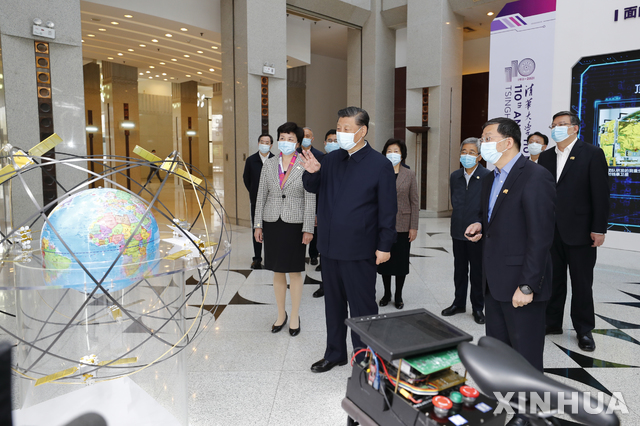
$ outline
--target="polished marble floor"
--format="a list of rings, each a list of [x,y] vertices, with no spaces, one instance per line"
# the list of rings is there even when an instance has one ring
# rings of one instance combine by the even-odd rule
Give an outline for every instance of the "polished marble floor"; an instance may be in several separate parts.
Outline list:
[[[310,372],[310,365],[322,357],[325,343],[324,300],[311,297],[322,277],[313,266],[307,265],[301,310],[301,335],[291,338],[286,329],[275,335],[270,332],[271,324],[277,319],[272,284],[273,275],[270,271],[249,269],[252,255],[251,229],[232,225],[232,253],[217,273],[221,293],[209,290],[204,301],[206,327],[186,350],[189,421],[190,426],[283,425],[333,426],[346,424],[346,413],[340,408],[350,371],[349,366],[337,367],[323,375]],[[564,334],[546,337],[545,370],[550,377],[580,389],[608,394],[621,393],[629,412],[620,416],[624,425],[640,425],[640,397],[635,390],[640,378],[640,253],[603,248],[599,250],[595,274],[596,328],[594,335],[597,345],[596,352],[586,353],[579,349],[567,314]],[[453,261],[448,219],[421,218],[418,238],[411,247],[411,272],[407,279],[404,295],[405,309],[425,308],[437,314],[453,300]],[[468,313],[447,318],[451,323],[478,338],[484,335],[484,327],[474,323],[468,307]],[[202,295],[189,301],[187,317],[195,317],[202,302]],[[157,378],[147,386],[165,386],[171,378]],[[380,311],[395,312],[395,307],[391,304]],[[377,285],[378,299],[383,289],[380,279]],[[198,281],[186,278],[187,288]]]
[[[216,312],[217,319],[194,343],[188,357],[190,426],[217,425],[343,425],[347,420],[340,403],[345,394],[350,367],[338,367],[324,374],[310,373],[310,365],[322,357],[325,343],[324,309],[323,300],[311,297],[322,275],[311,266],[307,265],[301,312],[301,334],[293,338],[285,331],[274,335],[269,330],[276,317],[275,301],[272,290],[272,273],[263,270],[253,271],[249,269],[252,255],[251,230],[234,226],[231,258],[227,282]],[[595,274],[596,328],[593,335],[598,347],[594,353],[580,351],[567,314],[564,334],[547,337],[545,349],[545,370],[550,377],[583,390],[621,393],[630,413],[621,415],[622,425],[640,425],[640,397],[635,389],[640,379],[640,253],[604,248],[599,250]],[[405,286],[405,309],[425,308],[437,314],[453,300],[453,262],[448,219],[424,219],[420,220],[419,236],[411,247],[411,271]],[[468,305],[468,313],[449,317],[450,322],[478,338],[484,335],[484,328],[474,322]],[[391,304],[380,311],[394,312],[396,308]],[[378,299],[383,289],[380,279],[377,286]],[[210,310],[216,301],[206,301]]]

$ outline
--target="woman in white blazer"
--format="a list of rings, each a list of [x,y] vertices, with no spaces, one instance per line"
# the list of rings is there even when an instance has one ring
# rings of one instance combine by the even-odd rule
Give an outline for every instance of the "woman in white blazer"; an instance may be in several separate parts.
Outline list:
[[[254,227],[254,237],[258,243],[264,241],[265,257],[265,268],[274,271],[274,289],[278,310],[278,318],[272,326],[272,332],[277,333],[285,326],[288,317],[285,308],[287,284],[286,273],[289,273],[292,310],[289,332],[292,337],[300,334],[300,325],[299,310],[303,285],[301,272],[305,270],[305,261],[306,245],[313,239],[315,215],[315,195],[304,190],[302,179],[304,169],[296,149],[304,136],[304,131],[294,123],[288,121],[277,129],[280,154],[266,160],[262,169],[256,204]]]

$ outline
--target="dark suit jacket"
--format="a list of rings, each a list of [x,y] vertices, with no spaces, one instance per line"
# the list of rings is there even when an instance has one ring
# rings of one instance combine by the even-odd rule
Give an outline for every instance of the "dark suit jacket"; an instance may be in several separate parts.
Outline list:
[[[397,208],[396,184],[394,171],[390,161],[368,144],[350,157],[346,150],[340,149],[325,155],[319,172],[313,174],[305,172],[303,176],[304,187],[307,191],[318,194],[318,249],[323,256],[338,260],[361,260],[374,258],[376,249],[388,253],[396,239],[395,223]]]
[[[248,157],[245,163],[243,177],[244,185],[249,192],[251,205],[255,206],[260,180],[261,171],[263,166],[262,160],[260,158],[260,153],[256,151],[256,153]],[[270,152],[268,158],[274,157],[274,154]]]
[[[609,214],[609,193],[608,168],[604,152],[596,146],[577,140],[571,151],[556,187],[557,196],[556,217],[557,228],[562,239],[567,245],[591,245],[592,241],[590,237],[591,232],[606,233]],[[555,148],[544,151],[539,157],[538,164],[546,168],[556,179],[557,157]]]
[[[555,187],[552,175],[542,167],[521,156],[514,165],[505,182],[493,208],[491,222],[488,221],[488,210],[490,194],[495,175],[491,172],[482,179],[481,207],[483,236],[483,291],[488,284],[493,299],[503,302],[511,301],[516,288],[521,285],[529,285],[534,292],[534,301],[549,300],[551,293],[552,265],[550,251],[554,236],[554,223]]]
[[[491,172],[480,164],[479,164],[471,177],[468,186],[464,174],[464,167],[453,172],[450,177],[450,182],[451,200],[453,208],[451,219],[451,236],[455,239],[467,241],[464,233],[467,227],[471,224],[478,221],[480,214],[480,199],[482,183],[482,178]]]

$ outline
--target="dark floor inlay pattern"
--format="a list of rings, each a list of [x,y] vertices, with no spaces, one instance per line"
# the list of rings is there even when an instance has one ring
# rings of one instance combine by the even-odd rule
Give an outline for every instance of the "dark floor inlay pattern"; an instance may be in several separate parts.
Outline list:
[[[322,283],[322,281],[321,280],[317,280],[313,278],[308,275],[307,274],[303,283],[304,284],[310,284],[317,285]]]
[[[607,322],[616,327],[620,329],[640,329],[640,324],[635,324],[609,318],[598,314],[596,314],[597,316]]]
[[[427,232],[427,234],[430,238],[431,237],[435,235],[444,234],[444,232],[433,232],[431,233]]]
[[[257,302],[247,299],[243,297],[238,293],[240,292],[236,292],[236,293],[231,300],[230,299],[229,305],[265,305],[265,303]]]
[[[197,280],[192,276],[190,276],[186,281],[185,283],[188,285],[196,285],[200,282]]]
[[[228,305],[210,305],[204,304],[206,305],[202,305],[203,312],[206,311],[213,313],[215,319],[217,320],[226,307]],[[188,305],[188,306],[196,308],[200,308],[200,305]],[[187,320],[192,320],[196,317],[188,317]]]
[[[434,256],[432,256],[418,255],[414,254],[410,254],[410,258],[429,258]]]
[[[615,338],[636,344],[640,346],[640,342],[631,336],[624,332],[620,330],[616,329],[596,329],[591,332]]]
[[[246,278],[250,277],[248,276],[254,271],[251,269],[231,269],[228,271],[233,272],[235,272],[241,274]]]
[[[444,252],[445,253],[449,253],[445,248],[441,247],[421,247],[419,248],[426,249],[435,250]]]
[[[581,368],[545,368],[544,371],[545,373],[567,378],[587,385],[592,387],[605,393],[612,397],[612,392],[610,391],[596,379],[590,374],[585,370]]]
[[[563,347],[556,343],[554,344],[569,356],[569,357],[579,365],[584,368],[639,368],[636,366],[634,366],[610,362],[590,357]]]

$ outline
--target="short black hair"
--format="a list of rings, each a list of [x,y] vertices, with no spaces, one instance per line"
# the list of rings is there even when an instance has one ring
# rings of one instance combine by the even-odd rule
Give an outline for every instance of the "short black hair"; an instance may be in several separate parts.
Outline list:
[[[402,162],[404,162],[407,156],[407,148],[405,143],[403,140],[391,138],[392,139],[388,139],[383,148],[382,153],[384,155],[386,155],[387,150],[390,146],[394,145],[398,145],[400,149],[401,153],[401,158]]]
[[[565,116],[565,115],[570,117],[570,121],[571,125],[581,126],[581,121],[579,117],[574,112],[570,111],[561,111],[553,115],[552,121],[556,119],[557,117],[561,116]]]
[[[337,134],[337,133],[336,129],[330,129],[326,134],[324,139],[326,140],[329,136],[329,135],[336,134]]]
[[[299,144],[304,137],[304,130],[295,123],[293,122],[287,122],[278,127],[277,132],[278,141],[281,133],[292,133],[296,135],[297,141]]]
[[[358,126],[365,126],[369,127],[369,116],[367,112],[363,109],[353,106],[348,107],[338,111],[338,118],[349,117],[354,117],[355,121]]]
[[[535,132],[531,134],[530,134],[527,139],[527,143],[528,143],[531,137],[535,135],[540,137],[543,138],[544,142],[544,145],[548,145],[548,141],[549,141],[547,136],[539,132]]]
[[[261,141],[259,140],[263,137],[269,137],[271,145],[273,145],[273,139],[271,135],[267,133],[263,133],[259,136],[258,141],[259,142]]]
[[[514,120],[504,117],[498,117],[487,121],[482,127],[482,131],[488,126],[496,124],[498,125],[497,132],[505,138],[511,137],[520,151],[521,143],[521,131],[519,126]]]

